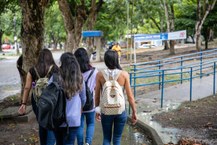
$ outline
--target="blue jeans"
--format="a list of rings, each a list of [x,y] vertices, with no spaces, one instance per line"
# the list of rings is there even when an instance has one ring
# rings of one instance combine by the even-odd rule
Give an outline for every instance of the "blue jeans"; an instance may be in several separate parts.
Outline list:
[[[39,131],[40,145],[54,145],[56,140],[55,139],[54,132],[50,130],[48,130],[40,126],[39,127]]]
[[[67,135],[67,128],[65,127],[59,127],[59,128],[54,131],[54,132],[56,139],[56,145],[74,145],[74,144],[76,137],[78,129],[78,127],[69,127],[69,132]]]
[[[39,125],[39,133],[40,145],[54,145],[55,143],[55,137],[53,131],[48,130],[44,128]],[[37,120],[38,116],[38,108],[34,99],[33,94],[31,100],[33,112],[35,113],[36,117]]]
[[[83,143],[84,127],[84,117],[86,117],[86,127],[87,125],[86,129],[87,127],[86,132],[85,143],[89,143],[90,145],[92,144],[93,134],[94,136],[95,122],[95,110],[94,112],[82,113],[81,120],[81,124],[78,130],[77,139],[78,145],[83,145],[84,141]]]
[[[122,114],[118,115],[106,115],[102,114],[101,117],[101,121],[103,132],[103,145],[110,145],[111,143],[112,133],[113,135],[113,145],[121,145],[121,138],[122,134],[127,118],[127,117],[125,110]],[[112,126],[113,128],[113,134],[112,131]]]

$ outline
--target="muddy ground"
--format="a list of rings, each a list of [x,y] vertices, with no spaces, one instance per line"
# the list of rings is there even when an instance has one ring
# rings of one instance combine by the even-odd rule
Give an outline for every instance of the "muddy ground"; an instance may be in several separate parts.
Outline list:
[[[212,96],[196,101],[183,103],[179,108],[170,112],[158,114],[152,118],[161,124],[166,127],[172,127],[182,129],[183,133],[188,132],[188,136],[187,137],[183,136],[183,140],[178,145],[192,145],[197,142],[198,144],[202,145],[208,144],[212,145],[217,144],[216,139],[217,141],[217,108],[216,110],[217,102],[217,97]],[[37,133],[38,135],[37,123],[33,120],[27,123],[19,123],[14,120],[0,120],[0,145],[38,145],[38,140]],[[144,50],[138,51],[137,58],[138,62],[146,61],[164,58],[169,57],[169,50],[164,51],[160,50],[156,50]],[[176,49],[176,55],[187,54],[187,53],[196,52],[196,49],[193,47],[186,47],[182,48]],[[0,103],[0,110],[5,107],[15,105],[19,105],[19,100],[13,99],[15,100],[7,100],[3,103]],[[126,56],[123,56],[123,63],[127,63]]]
[[[168,127],[181,129],[180,130],[179,134],[184,141],[185,139],[188,143],[190,141],[200,143],[200,145],[216,145],[217,143],[217,108],[216,110],[217,102],[217,97],[210,96],[196,101],[190,102],[185,102],[178,108],[177,109],[170,112],[166,112],[159,114],[157,114],[153,116],[153,120],[157,121],[159,123],[164,127]],[[193,143],[191,144],[182,144],[185,145],[193,145]]]

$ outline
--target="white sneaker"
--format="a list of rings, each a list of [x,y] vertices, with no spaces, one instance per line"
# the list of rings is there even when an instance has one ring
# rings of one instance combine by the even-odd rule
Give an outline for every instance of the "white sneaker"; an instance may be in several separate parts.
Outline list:
[[[89,145],[89,143],[85,143],[85,145]]]

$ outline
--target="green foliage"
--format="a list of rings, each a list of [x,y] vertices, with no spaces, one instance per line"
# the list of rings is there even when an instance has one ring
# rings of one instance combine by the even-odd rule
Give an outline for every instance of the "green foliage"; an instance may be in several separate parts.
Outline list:
[[[96,24],[95,29],[103,31],[104,35],[104,38],[107,40],[118,40],[122,38],[123,38],[126,33],[127,29],[127,20],[126,9],[126,5],[125,0],[112,0],[110,1],[106,1],[99,13],[98,15]]]
[[[54,41],[58,43],[65,40],[66,38],[66,33],[64,27],[64,23],[59,9],[58,6],[57,2],[55,2],[46,10],[45,19],[45,42],[50,43],[54,43]]]
[[[13,42],[14,37],[15,33],[16,35],[20,33],[20,29],[21,13],[20,7],[18,5],[18,1],[16,0],[1,0],[0,3],[0,31],[2,31],[4,35],[3,36],[3,40],[5,39],[11,41],[9,42]]]
[[[7,40],[7,39],[11,42],[15,41],[14,40],[14,38],[15,34],[19,38],[21,22],[21,12],[18,6],[15,6],[17,11],[15,12],[14,12],[9,9],[8,9],[3,13],[0,15],[0,29],[4,32],[3,39],[3,40]]]
[[[195,28],[193,27],[195,27],[196,19],[196,11],[197,5],[196,7],[196,2],[193,1],[183,0],[182,3],[178,3],[174,6],[175,8],[175,17],[176,15],[175,24],[176,30],[187,30],[188,35],[194,35]]]

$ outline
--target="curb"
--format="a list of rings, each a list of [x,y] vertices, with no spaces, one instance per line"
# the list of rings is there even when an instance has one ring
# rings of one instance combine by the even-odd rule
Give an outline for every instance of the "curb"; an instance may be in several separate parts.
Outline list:
[[[164,144],[160,137],[154,129],[143,122],[139,120],[138,119],[136,125],[135,123],[136,127],[137,127],[141,129],[145,132],[146,135],[150,136],[152,140],[152,144],[155,145],[164,145]],[[128,119],[131,123],[131,119],[128,115]]]
[[[35,118],[35,115],[33,111],[32,110],[31,106],[27,106],[27,111],[25,112],[28,112],[24,115],[20,115],[17,113],[18,107],[16,106],[14,107],[9,107],[5,109],[1,112],[0,111],[0,116],[1,120],[8,120],[13,119],[17,121],[18,122],[28,122]]]

